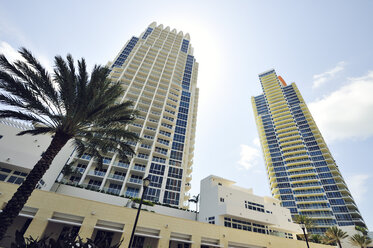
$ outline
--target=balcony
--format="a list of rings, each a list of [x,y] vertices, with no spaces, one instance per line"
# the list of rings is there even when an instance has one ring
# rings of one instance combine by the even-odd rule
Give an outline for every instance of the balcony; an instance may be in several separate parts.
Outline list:
[[[103,190],[106,194],[107,193],[115,195],[119,195],[121,190],[120,189],[116,189],[108,187],[109,188],[103,188]]]
[[[125,162],[117,161],[119,162],[115,162],[114,161],[113,166],[127,169],[129,168],[129,164],[127,163],[123,163]]]
[[[190,198],[190,194],[188,193],[189,194],[185,194],[184,197],[184,201],[188,201]]]
[[[142,185],[142,181],[144,181],[142,179],[134,178],[129,178],[128,183],[131,183],[137,185]]]
[[[134,165],[133,170],[136,171],[141,172],[145,172],[145,167],[140,166],[136,165]]]
[[[92,170],[88,172],[88,175],[93,176],[100,177],[104,177],[106,173],[106,172],[99,171],[93,170],[92,172]]]
[[[352,221],[356,224],[365,225],[365,223],[362,218],[352,218]]]
[[[79,167],[73,166],[72,167],[73,170],[82,174],[83,174],[86,169],[86,168]]]
[[[188,183],[192,180],[192,176],[191,175],[186,177],[186,182]]]
[[[79,185],[86,189],[91,190],[97,191],[101,188],[100,187],[99,185],[87,184],[81,184]]]
[[[87,154],[83,154],[79,159],[80,159],[88,161],[92,158],[91,156]]]
[[[125,177],[124,175],[120,175],[111,173],[108,175],[108,178],[121,181],[124,181]]]

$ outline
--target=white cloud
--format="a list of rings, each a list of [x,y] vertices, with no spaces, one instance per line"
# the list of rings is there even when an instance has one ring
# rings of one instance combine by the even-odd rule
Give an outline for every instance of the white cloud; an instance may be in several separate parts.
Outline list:
[[[349,189],[357,204],[363,203],[362,202],[365,197],[365,195],[368,191],[368,188],[366,184],[368,179],[372,176],[371,175],[363,174],[358,174],[350,177],[346,178],[347,185],[349,186]]]
[[[239,168],[241,169],[250,170],[254,169],[256,173],[257,172],[261,171],[255,168],[259,165],[259,159],[261,155],[259,148],[259,139],[257,138],[253,140],[254,146],[251,146],[243,144],[240,145],[240,159],[237,163],[239,164]]]
[[[309,107],[316,122],[326,139],[330,141],[348,139],[364,139],[373,136],[373,96],[373,70],[365,76],[357,78],[350,78],[348,84],[326,96],[309,104]]]
[[[22,56],[19,54],[17,50],[13,48],[10,44],[4,41],[0,41],[0,54],[4,54],[6,57],[10,62],[14,62],[16,60],[23,60]],[[37,54],[32,52],[33,54],[39,61],[50,73],[53,72],[53,69],[49,60],[47,57],[41,54]]]
[[[343,61],[341,61],[333,68],[329,70],[319,74],[314,75],[313,78],[313,83],[312,87],[314,88],[318,88],[319,87],[323,84],[335,77],[335,75],[339,72],[343,71],[346,63]]]
[[[16,50],[10,45],[6,42],[2,41],[0,43],[0,54],[4,54],[8,60],[12,62],[16,60],[21,60],[22,58],[22,57],[18,52],[17,50]]]

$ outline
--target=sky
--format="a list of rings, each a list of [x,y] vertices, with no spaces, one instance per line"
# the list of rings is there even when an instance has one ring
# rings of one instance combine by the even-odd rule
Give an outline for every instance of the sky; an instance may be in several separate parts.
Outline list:
[[[200,180],[212,174],[236,181],[239,186],[254,189],[254,193],[263,196],[269,196],[270,192],[250,98],[262,93],[257,74],[273,68],[288,83],[296,83],[326,141],[369,228],[373,231],[373,197],[369,191],[373,189],[373,159],[369,155],[373,148],[373,31],[373,1],[321,1],[128,1],[75,1],[71,0],[59,1],[0,1],[0,52],[11,58],[17,58],[16,50],[21,47],[27,47],[48,69],[52,70],[54,56],[71,53],[75,59],[84,57],[91,69],[94,64],[104,64],[114,59],[127,40],[134,36],[139,36],[152,21],[190,34],[195,58],[199,64],[198,85],[200,92],[191,195],[198,195]]]

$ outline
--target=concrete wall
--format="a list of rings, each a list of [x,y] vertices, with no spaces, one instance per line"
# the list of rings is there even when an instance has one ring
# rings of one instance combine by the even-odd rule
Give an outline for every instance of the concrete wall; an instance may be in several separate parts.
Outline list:
[[[65,185],[61,184],[59,187],[57,183],[53,188],[54,189],[58,188],[58,193],[61,194],[82,198],[89,200],[98,201],[112,204],[112,205],[132,207],[131,199],[111,195],[107,194],[75,187],[73,186]],[[156,213],[187,219],[194,220],[196,219],[196,213],[194,212],[172,208],[160,205],[156,205],[152,206],[143,205],[142,209],[146,209],[149,211],[153,211]]]
[[[32,129],[32,127],[19,122],[1,119],[0,124],[0,135],[4,136],[0,140],[0,166],[19,171],[28,173],[40,159],[42,154],[48,147],[52,139],[50,135],[39,135],[35,136],[29,135],[17,136],[18,133],[24,130]],[[59,174],[73,150],[71,143],[69,143],[62,148],[53,161],[50,167],[43,177],[45,184],[41,189],[50,190]]]
[[[27,206],[39,209],[25,233],[26,236],[40,237],[44,234],[49,223],[47,218],[51,218],[55,212],[79,216],[83,218],[82,224],[79,232],[82,237],[93,237],[96,223],[103,220],[125,225],[121,237],[124,241],[120,247],[128,247],[129,239],[132,229],[136,213],[135,209],[127,208],[88,200],[39,190],[35,190],[27,203]],[[171,233],[177,233],[184,234],[191,237],[191,248],[196,248],[201,246],[201,240],[206,238],[219,240],[220,245],[227,248],[233,244],[242,244],[239,247],[298,248],[305,248],[305,242],[268,235],[245,231],[189,220],[158,214],[147,211],[142,211],[138,224],[138,228],[147,228],[152,230],[156,230],[159,234],[159,242],[149,242],[150,247],[169,247],[171,235]],[[18,185],[0,182],[0,187],[2,194],[0,197],[0,206],[10,199]],[[330,246],[316,244],[312,244],[311,248],[325,248]]]

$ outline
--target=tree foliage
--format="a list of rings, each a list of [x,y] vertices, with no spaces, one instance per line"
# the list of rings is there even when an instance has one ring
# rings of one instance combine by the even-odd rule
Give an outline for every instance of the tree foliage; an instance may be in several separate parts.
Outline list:
[[[15,240],[11,243],[11,248],[119,248],[122,242],[122,241],[118,243],[113,245],[109,244],[108,240],[104,238],[96,240],[89,239],[83,240],[80,236],[70,232],[66,233],[62,235],[58,239],[54,239],[49,237],[44,237],[40,239],[34,239],[32,236],[24,238],[22,234],[18,231],[16,231]]]
[[[6,106],[6,109],[0,110],[0,118],[10,118],[22,121],[32,122],[34,127],[30,129],[21,131],[18,135],[31,134],[29,135],[49,134],[53,137],[51,143],[40,159],[30,172],[26,179],[0,214],[0,240],[2,239],[7,229],[19,213],[39,181],[48,169],[54,158],[70,139],[75,146],[79,157],[84,153],[88,153],[97,159],[97,163],[101,167],[103,156],[110,151],[115,152],[122,161],[129,162],[128,156],[135,154],[128,142],[135,141],[139,139],[137,134],[130,131],[125,127],[135,119],[136,112],[131,109],[132,103],[128,101],[120,103],[120,97],[124,90],[119,82],[113,82],[107,78],[110,71],[108,68],[95,65],[90,75],[87,71],[85,60],[81,59],[77,63],[77,69],[71,55],[67,56],[66,60],[59,56],[55,56],[55,68],[52,76],[28,50],[23,48],[19,51],[23,58],[13,63],[9,62],[4,55],[0,55],[0,103]]]
[[[329,227],[325,233],[326,241],[326,243],[330,244],[331,243],[336,242],[340,248],[342,248],[341,241],[341,240],[346,238],[348,237],[347,233],[340,229],[336,226],[331,226],[333,227]]]
[[[366,248],[368,245],[372,244],[372,239],[368,236],[359,234],[355,234],[349,238],[350,243],[356,246],[358,246],[362,248]]]

